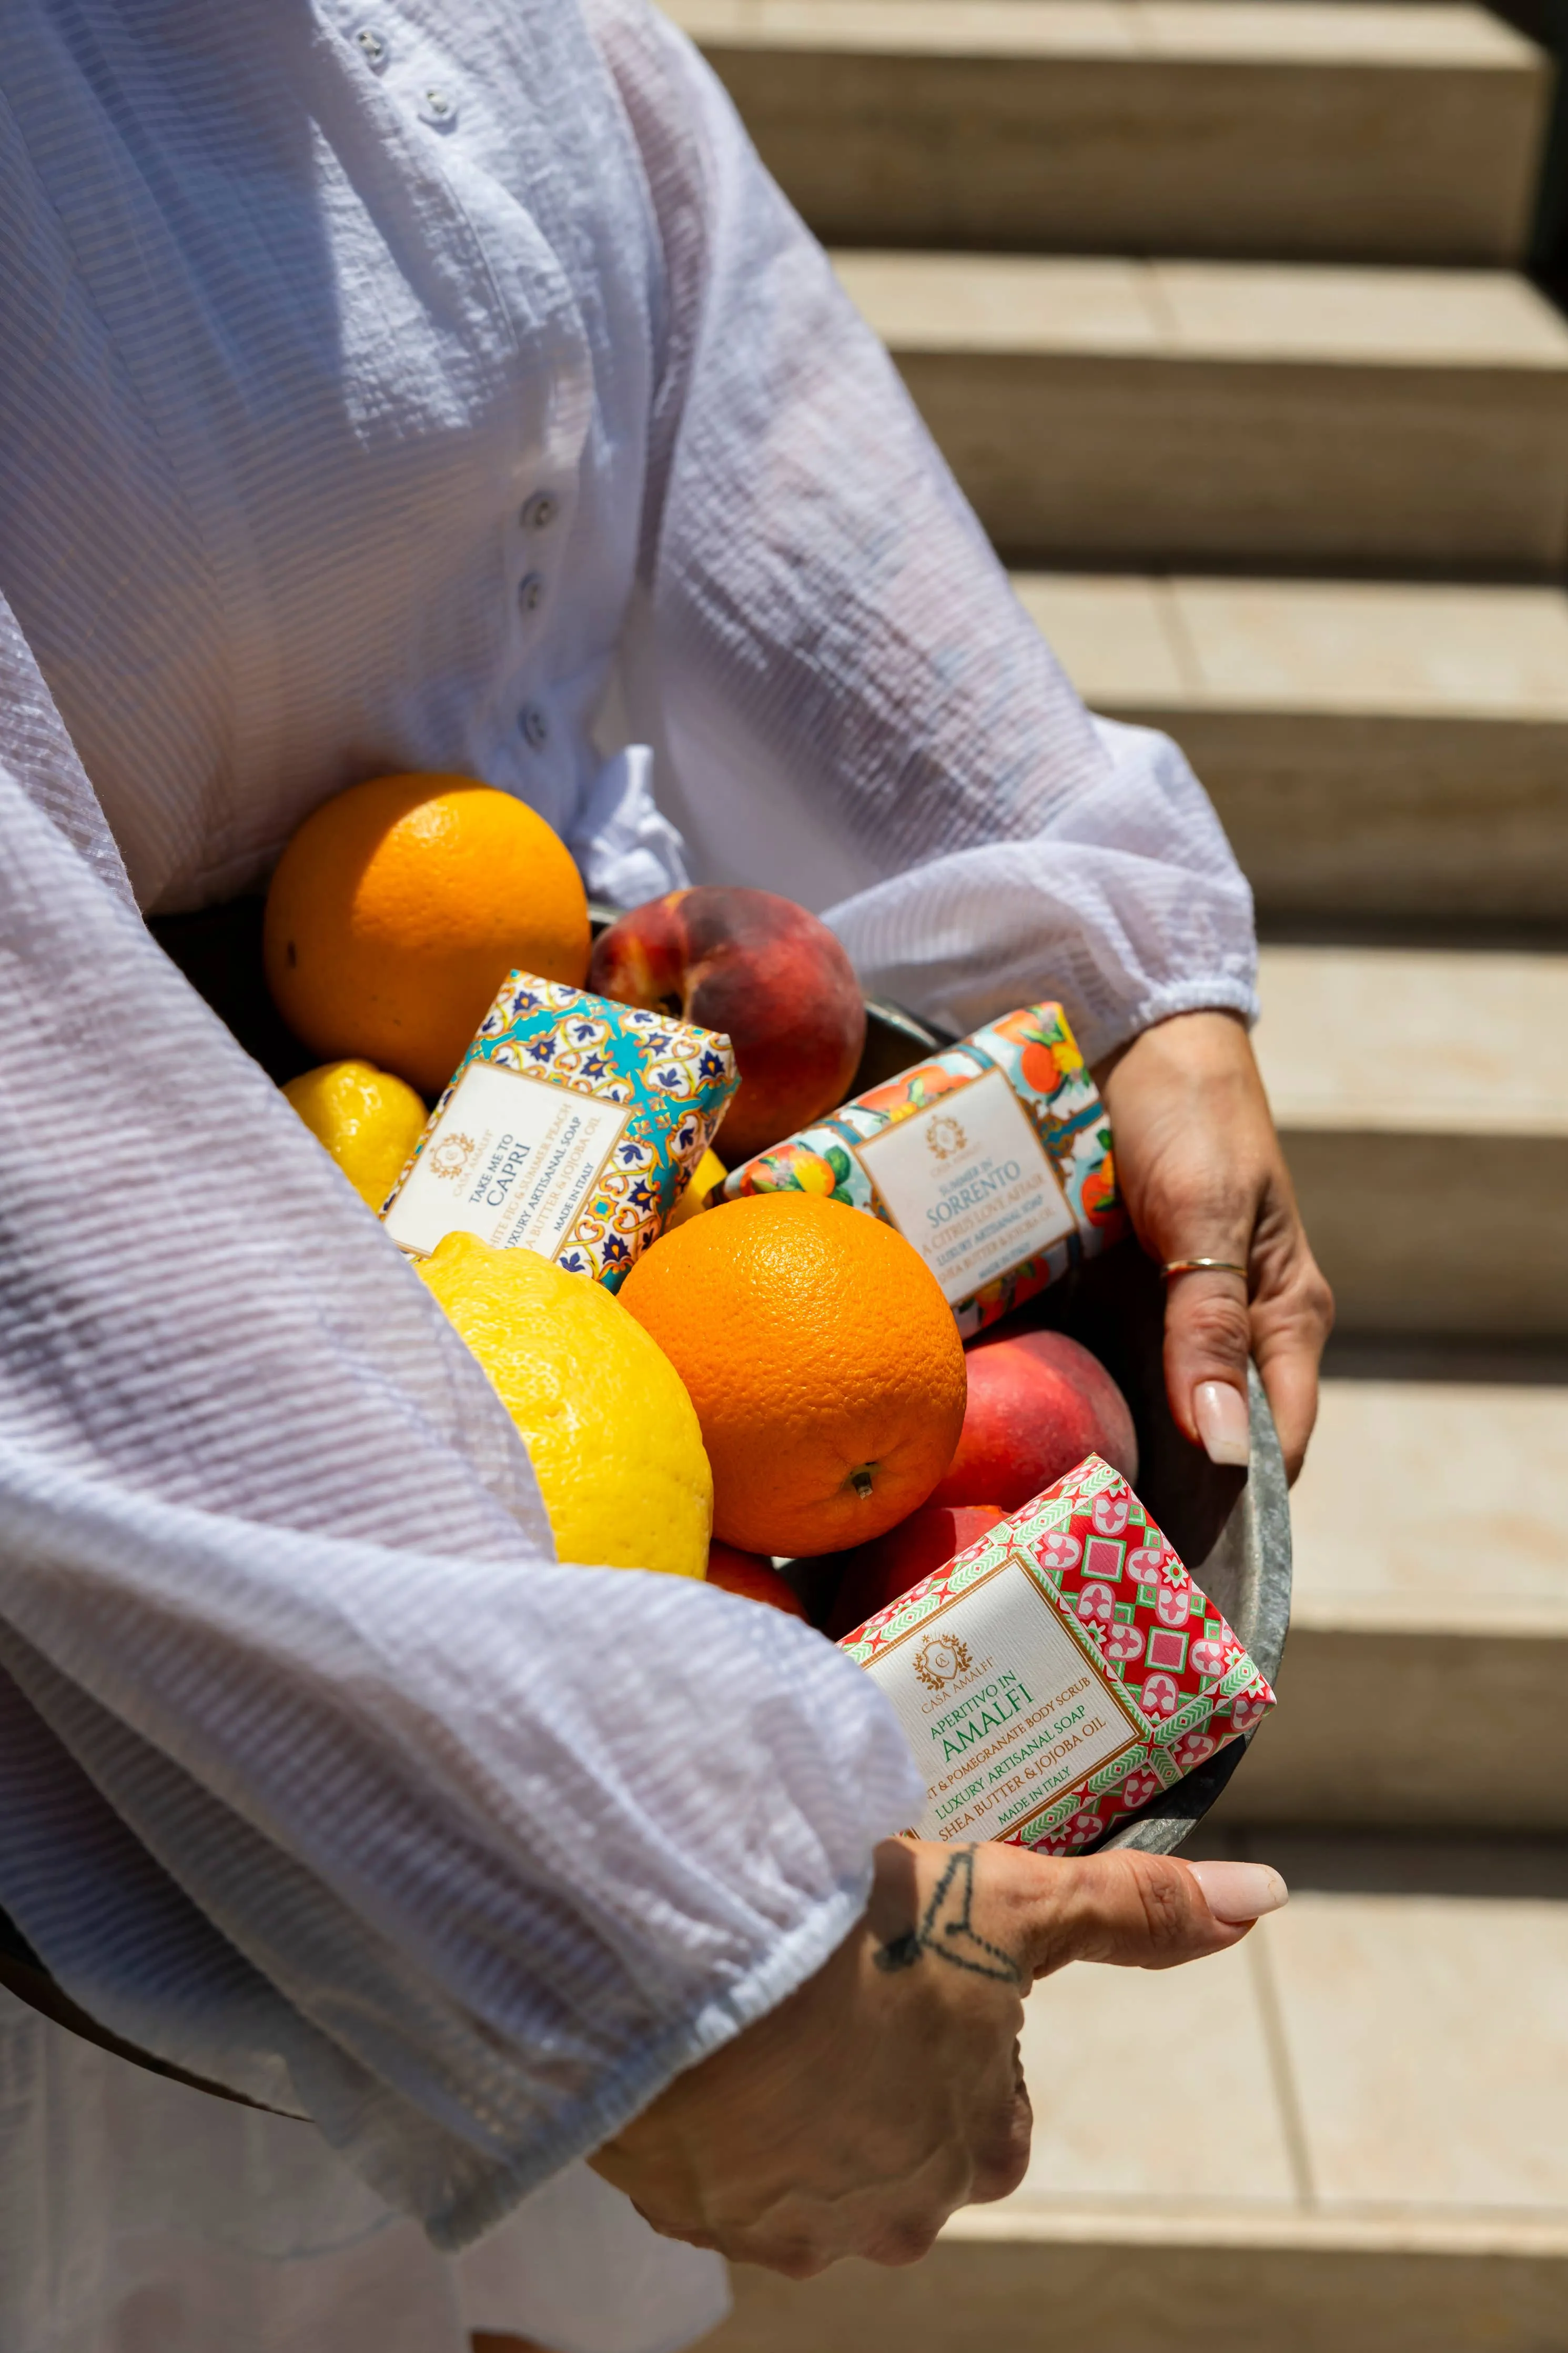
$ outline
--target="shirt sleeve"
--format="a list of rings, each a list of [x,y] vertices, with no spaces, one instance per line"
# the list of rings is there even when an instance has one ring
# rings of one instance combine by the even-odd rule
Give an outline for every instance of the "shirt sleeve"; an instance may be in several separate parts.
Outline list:
[[[884,353],[837,284],[826,257],[765,174],[721,87],[687,40],[639,0],[589,0],[589,16],[642,154],[666,263],[664,336],[642,566],[644,602],[627,639],[627,706],[635,732],[658,747],[660,799],[681,829],[697,880],[763,882],[827,913],[866,983],[961,1029],[1041,993],[1062,998],[1092,1060],[1164,1015],[1208,1005],[1256,1015],[1251,898],[1207,798],[1176,746],[1154,733],[1091,719],[1025,612]]]
[[[30,654],[0,604],[0,1905],[69,1994],[109,2029],[203,2077],[311,2116],[365,2176],[446,2244],[461,2244],[816,1970],[863,1908],[873,1841],[909,1820],[919,1789],[900,1732],[868,1680],[821,1637],[773,1612],[679,1578],[558,1565],[527,1453],[489,1383],[371,1214],[147,934]]]

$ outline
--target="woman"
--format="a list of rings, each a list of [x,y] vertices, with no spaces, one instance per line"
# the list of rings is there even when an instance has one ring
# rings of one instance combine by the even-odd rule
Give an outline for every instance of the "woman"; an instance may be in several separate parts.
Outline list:
[[[866,983],[959,1028],[1051,988],[1101,1071],[1132,1215],[1156,1258],[1224,1262],[1172,1282],[1166,1368],[1177,1421],[1219,1461],[1245,1459],[1247,1351],[1260,1362],[1292,1470],[1309,1438],[1328,1299],[1302,1237],[1245,1036],[1255,985],[1249,898],[1200,788],[1163,739],[1087,718],[1028,623],[890,373],[689,47],[637,0],[21,0],[0,14],[0,755],[4,1191],[0,1210],[0,1905],[71,1995],[139,2046],[311,2124],[282,2124],[137,2076],[6,2005],[0,2341],[22,2353],[367,2344],[446,2353],[463,2328],[530,2331],[564,2353],[658,2353],[717,2316],[717,2258],[650,2235],[619,2192],[678,2238],[800,2271],[846,2252],[907,2257],[955,2204],[1016,2180],[1028,2125],[1012,2050],[1020,1990],[1075,1955],[1158,1966],[1231,1943],[1270,1891],[1129,1857],[1072,1865],[881,1844],[908,1815],[910,1763],[870,1683],[807,1632],[701,1588],[557,1566],[525,1453],[479,1371],[289,1112],[160,955],[139,919],[258,889],[299,818],[345,783],[384,769],[457,768],[521,795],[570,839],[592,891],[628,902],[682,878],[763,881],[828,913]],[[958,1969],[932,1924],[994,1958]]]

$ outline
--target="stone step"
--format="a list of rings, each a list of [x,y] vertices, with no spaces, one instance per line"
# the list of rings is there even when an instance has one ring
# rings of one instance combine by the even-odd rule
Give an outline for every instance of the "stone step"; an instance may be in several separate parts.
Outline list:
[[[1022,2045],[1037,2119],[1026,2183],[1007,2201],[960,2214],[922,2264],[895,2273],[847,2263],[805,2284],[738,2270],[736,2316],[706,2343],[710,2353],[1037,2353],[1040,2347],[1081,2346],[1110,2353],[1537,2353],[1562,2344],[1568,2283],[1568,2152],[1560,2121],[1568,2085],[1568,1873],[1562,1850],[1313,1838],[1254,1831],[1221,1847],[1277,1862],[1293,1886],[1292,1903],[1227,1955],[1163,1975],[1076,1966],[1033,1992]]]
[[[1336,1293],[1342,1332],[1552,1340],[1568,1335],[1568,955],[1277,945],[1263,950],[1258,1055],[1311,1238]]]
[[[1014,584],[1088,702],[1110,715],[1164,728],[1181,743],[1215,800],[1267,921],[1405,920],[1471,926],[1568,923],[1568,597],[1558,588],[1023,574]]]
[[[1526,280],[1504,272],[856,251],[836,257],[840,280],[882,338],[993,541],[1014,559],[1056,566],[1146,564],[1554,575],[1568,559],[1568,324]]]
[[[1545,1366],[1482,1366],[1472,1372],[1420,1351],[1370,1376],[1325,1382],[1319,1427],[1292,1502],[1295,1572],[1291,1630],[1279,1678],[1280,1702],[1221,1800],[1224,1824],[1295,1820],[1343,1824],[1470,1825],[1488,1833],[1568,1831],[1568,1715],[1560,1699],[1568,1662],[1568,1516],[1563,1509],[1563,1464],[1568,1458],[1568,1353]]]
[[[1352,0],[664,0],[668,13],[702,45],[773,174],[813,227],[830,242],[1493,263],[1519,260],[1527,238],[1551,79],[1545,53],[1480,7]]]

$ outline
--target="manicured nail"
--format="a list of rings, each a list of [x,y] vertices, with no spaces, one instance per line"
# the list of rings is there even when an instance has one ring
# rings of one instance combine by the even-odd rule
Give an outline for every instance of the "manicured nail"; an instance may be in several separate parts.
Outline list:
[[[1247,1397],[1235,1387],[1218,1380],[1198,1383],[1194,1395],[1194,1411],[1201,1440],[1211,1461],[1222,1465],[1246,1467],[1249,1461],[1249,1420]]]
[[[1283,1907],[1289,1901],[1288,1885],[1279,1873],[1269,1865],[1234,1861],[1205,1861],[1187,1866],[1199,1884],[1210,1910],[1217,1919],[1233,1924],[1249,1922]]]

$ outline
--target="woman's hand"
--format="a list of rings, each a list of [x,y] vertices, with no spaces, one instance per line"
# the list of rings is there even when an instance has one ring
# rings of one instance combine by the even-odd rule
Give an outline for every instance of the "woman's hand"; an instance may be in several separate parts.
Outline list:
[[[1017,2052],[1023,1998],[1034,1981],[1079,1958],[1158,1969],[1231,1947],[1255,1917],[1286,1900],[1279,1875],[1257,1864],[1184,1864],[1132,1852],[1058,1862],[996,1843],[972,1848],[893,1840],[879,1847],[873,1894],[865,1918],[821,1971],[779,2007],[683,2076],[591,2161],[663,2233],[801,2277],[850,2253],[889,2264],[916,2261],[957,2206],[1003,2197],[1018,2185],[1027,2162],[1031,2117]]]
[[[1118,1180],[1141,1242],[1159,1263],[1207,1256],[1244,1265],[1247,1276],[1205,1271],[1175,1275],[1167,1286],[1164,1358],[1170,1408],[1180,1429],[1216,1461],[1246,1464],[1247,1458],[1247,1364],[1255,1356],[1274,1414],[1289,1479],[1295,1481],[1316,1419],[1319,1363],[1333,1319],[1332,1297],[1309,1246],[1246,1029],[1237,1016],[1218,1010],[1175,1016],[1142,1032],[1096,1074],[1113,1127]]]

